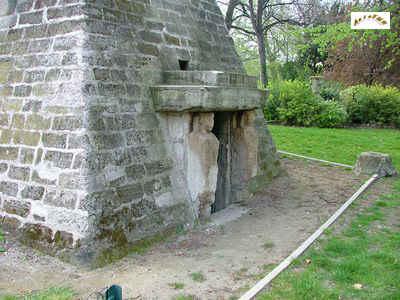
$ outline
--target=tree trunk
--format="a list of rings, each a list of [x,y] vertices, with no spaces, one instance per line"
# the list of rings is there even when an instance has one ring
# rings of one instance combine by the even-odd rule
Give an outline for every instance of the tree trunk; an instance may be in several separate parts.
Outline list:
[[[266,54],[264,37],[262,33],[258,33],[256,34],[258,49],[259,56],[260,70],[260,79],[262,86],[262,88],[266,88],[268,84],[267,69]]]
[[[229,32],[231,28],[233,23],[233,18],[236,7],[240,4],[240,1],[238,0],[230,0],[228,4],[228,5],[225,18],[225,23],[228,30]]]

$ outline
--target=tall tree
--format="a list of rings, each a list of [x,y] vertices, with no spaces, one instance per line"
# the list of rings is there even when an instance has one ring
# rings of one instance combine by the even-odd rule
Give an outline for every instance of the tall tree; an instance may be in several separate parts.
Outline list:
[[[266,36],[269,31],[276,26],[286,23],[297,24],[301,24],[301,21],[294,13],[298,4],[297,0],[229,0],[227,7],[226,22],[228,29],[235,29],[256,39],[258,49],[260,68],[260,80],[263,87],[266,87],[268,83],[268,79],[266,55]],[[244,18],[245,22],[242,21]]]

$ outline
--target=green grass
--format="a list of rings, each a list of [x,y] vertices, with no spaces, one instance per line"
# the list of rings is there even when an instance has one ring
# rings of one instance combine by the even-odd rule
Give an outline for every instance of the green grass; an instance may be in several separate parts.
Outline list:
[[[176,290],[183,289],[185,285],[183,284],[185,283],[175,282],[174,283],[170,283],[169,286],[174,289]]]
[[[50,289],[38,292],[23,296],[5,295],[0,295],[0,300],[55,300],[66,300],[75,299],[75,294],[72,289],[66,288],[50,288]]]
[[[265,249],[269,249],[274,247],[274,243],[271,241],[267,241],[263,244],[263,248]]]
[[[0,253],[3,252],[5,252],[5,250],[2,245],[3,245],[4,241],[4,237],[1,227],[0,229]]]
[[[277,145],[277,149],[331,161],[353,165],[361,152],[371,151],[387,153],[391,155],[397,169],[400,169],[400,130],[382,129],[332,129],[289,127],[277,125],[269,125],[270,130]]]
[[[202,272],[194,272],[190,274],[191,277],[193,281],[200,282],[204,282],[206,279]]]

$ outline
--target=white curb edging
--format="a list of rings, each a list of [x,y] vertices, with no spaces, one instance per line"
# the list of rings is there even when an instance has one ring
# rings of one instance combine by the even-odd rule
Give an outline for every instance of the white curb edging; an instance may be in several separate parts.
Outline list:
[[[296,157],[303,158],[309,160],[321,162],[326,163],[331,165],[343,167],[353,169],[353,166],[345,164],[328,161],[311,157],[301,155],[288,152],[280,150],[277,151],[277,152],[282,154]]]

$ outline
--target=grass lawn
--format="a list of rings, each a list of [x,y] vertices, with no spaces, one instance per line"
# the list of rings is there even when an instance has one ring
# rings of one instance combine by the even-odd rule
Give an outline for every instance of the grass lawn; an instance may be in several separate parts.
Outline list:
[[[382,129],[332,129],[310,128],[290,127],[275,125],[268,125],[279,150],[283,150],[299,154],[346,164],[354,165],[357,157],[361,152],[367,151],[371,151],[387,153],[391,155],[397,169],[400,170],[400,130]]]
[[[257,299],[265,300],[274,299],[400,299],[400,225],[397,217],[392,217],[400,214],[400,180],[395,180],[392,194],[383,196],[371,206],[363,209],[359,212],[349,225],[345,226],[342,232],[333,234],[330,229],[324,234],[322,239],[318,241],[299,258],[291,266],[272,282],[270,290],[259,295]],[[358,154],[363,151],[377,151],[391,154],[397,168],[400,169],[400,131],[392,130],[360,129],[333,129],[299,128],[279,126],[269,126],[279,149],[328,160],[350,164],[354,164]]]

